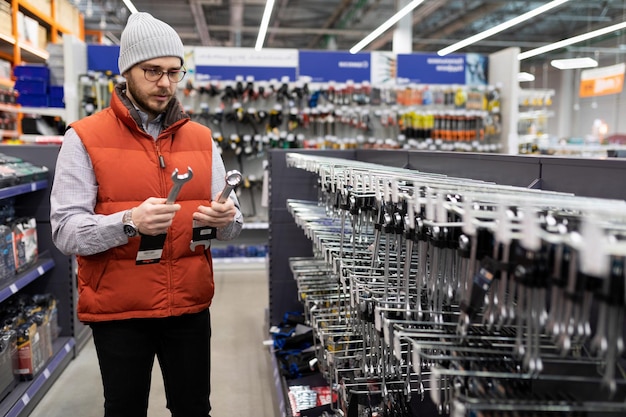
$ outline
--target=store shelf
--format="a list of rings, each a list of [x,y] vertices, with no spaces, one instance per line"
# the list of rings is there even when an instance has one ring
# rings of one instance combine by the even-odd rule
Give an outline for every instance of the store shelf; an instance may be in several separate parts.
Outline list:
[[[24,114],[31,114],[45,116],[60,117],[65,120],[66,116],[66,112],[65,108],[45,107],[19,107],[17,112]]]
[[[75,343],[73,338],[62,337],[56,340],[53,345],[53,356],[48,362],[45,368],[37,374],[33,380],[19,383],[0,404],[0,415],[7,417],[27,416],[31,411],[38,400],[49,388],[68,363],[73,357],[73,350]]]
[[[234,257],[230,258],[213,258],[213,265],[229,265],[246,264],[251,265],[258,264],[262,264],[266,262],[266,257]]]
[[[16,105],[4,104],[0,103],[0,111],[7,112],[15,113],[19,113],[20,111],[20,107]]]
[[[9,137],[16,138],[19,136],[19,132],[16,130],[4,130],[0,129],[0,137],[4,138],[5,137]]]
[[[242,228],[244,229],[253,230],[266,230],[270,227],[268,222],[259,222],[245,223],[245,221]]]
[[[40,181],[31,182],[23,184],[2,188],[0,190],[0,199],[10,198],[18,195],[25,194],[36,191],[46,189],[48,186],[48,180],[38,180]]]
[[[44,275],[48,271],[52,269],[55,265],[54,260],[50,257],[46,255],[40,256],[38,260],[31,268],[18,275],[13,279],[1,284],[0,291],[0,302],[4,301],[32,282]]]
[[[61,144],[63,141],[63,135],[42,135],[26,134],[24,135],[19,135],[19,139],[25,143],[34,144]]]
[[[518,117],[521,120],[532,120],[542,118],[550,118],[555,116],[555,112],[551,110],[531,110],[533,111],[529,111],[519,112]]]

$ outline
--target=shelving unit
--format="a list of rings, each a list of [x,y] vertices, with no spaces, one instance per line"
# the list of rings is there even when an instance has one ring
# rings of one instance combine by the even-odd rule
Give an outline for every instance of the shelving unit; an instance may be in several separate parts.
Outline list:
[[[77,320],[75,309],[77,291],[74,258],[60,253],[52,242],[49,215],[50,208],[49,204],[51,181],[41,180],[0,189],[0,199],[15,198],[15,211],[21,215],[35,217],[37,224],[39,254],[38,263],[12,280],[0,286],[0,302],[14,294],[21,292],[29,294],[52,293],[58,301],[58,322],[61,329],[59,338],[53,346],[53,355],[46,365],[31,381],[21,382],[4,400],[0,401],[0,416],[27,416],[51,386],[65,367],[78,353],[89,339],[90,335],[89,328]],[[0,153],[21,158],[36,165],[49,167],[49,178],[53,178],[59,145],[0,145]]]
[[[17,128],[18,120],[17,114],[18,112],[18,105],[4,104],[0,103],[0,116],[6,121],[8,117],[11,122],[4,125],[7,127],[16,127],[13,129],[0,129],[0,140],[5,138],[14,139],[19,137],[19,132]],[[0,88],[5,86],[3,84]]]
[[[9,0],[1,0],[4,4],[2,9],[7,9],[7,3],[10,8],[10,19],[6,21],[6,16],[2,16],[2,25],[4,30],[0,34],[0,57],[10,61],[15,66],[23,61],[33,63],[42,63],[46,61],[49,55],[44,46],[48,41],[55,43],[59,41],[62,35],[72,34],[84,40],[84,27],[83,18],[79,11],[67,0]],[[46,37],[40,43],[35,45],[22,39],[22,35],[18,31],[18,25],[19,13],[38,22],[40,28],[37,35]]]
[[[620,184],[626,170],[624,160],[573,159],[552,157],[489,155],[466,153],[411,151],[336,151],[276,150],[269,153],[270,190],[269,283],[269,299],[268,326],[278,326],[282,320],[284,313],[302,311],[302,305],[298,300],[297,284],[289,267],[289,257],[313,257],[311,241],[296,224],[286,207],[286,199],[317,201],[317,179],[315,175],[303,170],[287,168],[285,157],[286,152],[296,152],[411,169],[437,174],[487,181],[505,185],[527,187],[533,184],[542,190],[572,193],[579,196],[626,200],[626,192]],[[276,360],[271,360],[274,371],[276,394],[275,403],[281,416],[291,416],[287,406],[283,379],[278,370]]]
[[[518,131],[519,153],[522,154],[537,153],[539,149],[549,143],[550,136],[547,132],[549,119],[555,117],[555,111],[551,109],[552,101],[555,91],[550,89],[522,89],[519,93]]]

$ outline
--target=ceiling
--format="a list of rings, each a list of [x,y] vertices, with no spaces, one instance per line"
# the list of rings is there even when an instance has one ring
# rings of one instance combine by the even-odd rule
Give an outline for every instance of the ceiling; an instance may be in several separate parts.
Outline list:
[[[348,50],[374,29],[394,14],[397,9],[396,0],[276,0],[264,46],[271,48],[321,49]],[[186,46],[217,46],[254,47],[266,0],[132,0],[138,10],[148,12],[176,28]],[[478,0],[426,0],[413,11],[412,52],[435,51],[543,5],[550,1]],[[457,52],[491,53],[512,46],[520,47],[523,51],[621,22],[626,19],[626,0],[571,0],[557,8]],[[121,0],[74,0],[85,16],[85,28],[89,30],[103,30],[107,38],[116,43],[129,13]],[[622,31],[557,52],[570,54],[595,52],[605,54],[626,53],[626,32]],[[393,28],[371,43],[365,50],[392,50]]]

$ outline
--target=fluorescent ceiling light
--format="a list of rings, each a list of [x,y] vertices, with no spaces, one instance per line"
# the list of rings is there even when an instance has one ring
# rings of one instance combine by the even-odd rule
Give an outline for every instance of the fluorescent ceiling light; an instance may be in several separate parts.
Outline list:
[[[259,51],[262,49],[264,41],[267,31],[275,0],[267,0],[264,11],[255,47],[255,50]]]
[[[123,2],[132,14],[137,13],[138,11],[136,7],[134,5],[131,0],[123,0]]]
[[[522,60],[571,45],[577,43],[585,41],[589,39],[607,34],[619,30],[626,28],[626,22],[622,22],[605,28],[586,33],[567,39],[527,51],[523,52],[518,55],[518,60]]]
[[[531,82],[535,80],[535,76],[533,74],[526,72],[519,72],[517,78],[518,82]]]
[[[381,35],[414,9],[421,4],[425,0],[413,0],[381,25],[349,50],[350,54],[355,54],[361,50],[375,39]]]
[[[570,0],[555,0],[537,8],[496,26],[451,45],[438,51],[438,55],[442,56],[446,55],[472,44],[503,31],[550,10],[559,6]]]
[[[551,65],[559,69],[564,70],[568,69],[589,68],[597,67],[599,62],[589,57],[584,57],[582,58],[560,59],[551,61]]]

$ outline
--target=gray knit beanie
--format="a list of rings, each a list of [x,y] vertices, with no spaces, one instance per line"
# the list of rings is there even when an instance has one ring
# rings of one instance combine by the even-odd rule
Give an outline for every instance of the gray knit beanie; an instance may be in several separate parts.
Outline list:
[[[128,19],[127,24],[121,35],[120,46],[120,52],[118,64],[121,75],[136,64],[154,58],[170,56],[179,57],[182,65],[184,62],[184,48],[181,39],[175,30],[170,26],[164,22],[155,18],[148,13],[142,12],[138,12],[130,15]]]

